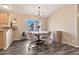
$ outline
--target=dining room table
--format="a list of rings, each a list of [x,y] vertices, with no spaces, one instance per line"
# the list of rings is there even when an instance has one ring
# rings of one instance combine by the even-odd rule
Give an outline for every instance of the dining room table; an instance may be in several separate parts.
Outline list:
[[[41,47],[46,48],[47,48],[47,45],[45,43],[46,41],[41,39],[40,36],[43,35],[48,34],[50,32],[48,31],[29,31],[25,32],[28,34],[29,33],[33,33],[31,34],[37,37],[37,40],[33,41],[29,44],[29,48],[31,45],[34,45],[38,48],[43,48]]]
[[[31,33],[37,37],[37,40],[32,43],[36,43],[36,45],[44,45],[45,41],[43,40],[41,40],[40,36],[43,35],[48,34],[50,32],[48,31],[27,31],[27,33]]]
[[[25,33],[31,33],[36,36],[37,36],[39,42],[41,40],[40,37],[41,35],[48,34],[50,32],[48,31],[28,31]]]

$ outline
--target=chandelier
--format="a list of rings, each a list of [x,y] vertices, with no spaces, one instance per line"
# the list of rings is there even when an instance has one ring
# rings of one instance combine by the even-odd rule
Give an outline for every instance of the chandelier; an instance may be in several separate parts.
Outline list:
[[[44,10],[40,8],[42,7],[38,6],[35,12],[33,10],[33,15],[39,17],[46,16],[43,14],[45,14]]]

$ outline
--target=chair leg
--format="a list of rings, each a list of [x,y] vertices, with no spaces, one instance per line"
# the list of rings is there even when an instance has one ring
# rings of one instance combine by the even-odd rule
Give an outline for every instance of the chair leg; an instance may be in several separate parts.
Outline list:
[[[29,43],[28,49],[30,52],[31,47],[30,49],[31,46],[31,43]]]
[[[30,51],[30,48],[28,46],[28,51]]]
[[[50,44],[47,44],[47,47],[50,48]]]
[[[29,52],[31,49],[32,48],[34,47],[32,46],[34,43],[35,42],[30,42],[28,48]]]

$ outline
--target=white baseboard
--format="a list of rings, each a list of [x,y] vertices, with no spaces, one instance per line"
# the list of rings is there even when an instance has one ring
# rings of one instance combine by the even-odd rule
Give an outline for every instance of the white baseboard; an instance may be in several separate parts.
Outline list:
[[[62,43],[67,44],[76,48],[79,48],[79,46],[75,45],[72,44],[64,41],[62,41]]]
[[[13,40],[21,40],[21,38],[16,38]]]

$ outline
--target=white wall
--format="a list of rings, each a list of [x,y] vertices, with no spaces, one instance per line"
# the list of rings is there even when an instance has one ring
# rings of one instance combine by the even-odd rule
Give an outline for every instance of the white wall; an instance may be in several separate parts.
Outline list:
[[[78,43],[79,45],[79,4],[78,6],[77,10],[78,8],[77,14],[78,12],[77,23],[77,33]]]
[[[77,33],[78,43],[79,45],[79,17],[78,15],[77,26]]]
[[[48,21],[47,20],[48,24],[48,30],[53,32],[54,31],[59,31],[57,30],[62,31],[63,31],[63,36],[62,34],[63,41],[64,43],[69,44],[73,46],[78,47],[77,33],[77,5],[66,5],[57,11],[47,19]]]

